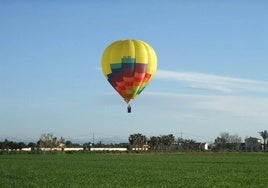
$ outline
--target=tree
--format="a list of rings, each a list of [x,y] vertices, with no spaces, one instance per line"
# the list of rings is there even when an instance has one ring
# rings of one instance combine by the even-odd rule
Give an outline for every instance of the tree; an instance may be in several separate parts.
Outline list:
[[[239,150],[239,147],[241,143],[242,139],[242,138],[235,134],[236,135],[232,135],[228,133],[224,132],[222,133],[221,133],[219,137],[216,138],[214,142],[216,151],[217,150],[230,150],[234,151],[235,150]]]
[[[151,137],[149,141],[150,148],[153,150],[171,150],[173,147],[175,142],[175,138],[173,134],[167,134],[169,135],[153,136]]]
[[[185,151],[190,150],[196,150],[197,148],[196,149],[196,144],[197,142],[195,140],[191,139],[184,139],[180,137],[179,137],[177,141],[178,149],[183,150],[187,150]]]
[[[14,150],[21,149],[25,147],[27,147],[25,143],[23,142],[16,142],[10,141],[6,139],[5,138],[4,142],[0,142],[0,151],[1,149],[8,150]]]
[[[73,147],[73,143],[69,140],[67,140],[65,144],[65,146],[71,148],[69,147]]]
[[[182,137],[178,137],[177,142],[177,149],[182,150],[183,150],[183,146],[184,140]]]
[[[0,142],[0,150],[2,150],[6,149],[6,147],[4,143],[5,142]]]
[[[129,136],[129,142],[132,148],[141,148],[147,143],[147,139],[146,136],[143,135],[139,133],[137,134],[133,134]]]
[[[33,150],[36,148],[37,144],[33,142],[29,142],[31,143],[28,143],[28,147],[29,147]]]
[[[46,133],[42,134],[38,142],[39,148],[50,148],[51,151],[53,149],[51,148],[57,147],[59,146],[59,142],[57,141],[57,137],[53,137],[53,134],[51,133]]]
[[[163,135],[162,137],[162,141],[163,145],[166,150],[169,149],[171,149],[175,141],[175,136],[174,138],[173,134],[168,134],[170,135]]]
[[[6,138],[3,143],[2,141],[0,144],[0,148],[1,150],[5,150],[10,149],[9,146],[9,142]]]
[[[240,149],[240,145],[242,141],[242,138],[240,137],[236,134],[234,135],[230,135],[229,138],[229,143],[231,148],[229,149],[234,150],[238,151]]]
[[[25,148],[28,146],[23,142],[20,142],[18,143],[17,144],[17,149],[18,149],[22,150],[20,149]]]
[[[267,130],[266,130],[259,132],[260,135],[263,139],[264,151],[266,151],[266,142],[268,138],[268,134]]]
[[[162,138],[159,136],[152,136],[149,141],[150,148],[153,150],[157,150],[162,149]]]

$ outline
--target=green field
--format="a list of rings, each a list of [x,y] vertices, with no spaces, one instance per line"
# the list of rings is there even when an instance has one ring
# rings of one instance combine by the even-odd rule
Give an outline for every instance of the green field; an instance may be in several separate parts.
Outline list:
[[[0,187],[28,187],[95,187],[192,187],[264,187],[268,187],[268,154],[258,153],[185,153],[163,154],[97,154],[82,153],[78,154],[6,154],[0,155]]]

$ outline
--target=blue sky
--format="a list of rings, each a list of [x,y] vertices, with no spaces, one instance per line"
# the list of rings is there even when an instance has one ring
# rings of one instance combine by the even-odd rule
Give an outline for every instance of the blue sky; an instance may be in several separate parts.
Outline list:
[[[93,132],[95,139],[117,137],[126,140],[131,133],[142,133],[149,137],[170,133],[199,141],[213,141],[222,132],[237,134],[243,138],[250,136],[260,137],[258,132],[268,128],[268,35],[268,1],[171,1],[112,1],[28,1],[0,1],[0,139],[37,140],[42,133],[52,133],[56,136],[72,140],[92,141]],[[155,49],[158,57],[158,70],[153,80],[138,98],[131,102],[133,113],[126,114],[126,105],[105,79],[100,68],[101,57],[104,50],[111,42],[121,39],[138,39],[146,41]]]

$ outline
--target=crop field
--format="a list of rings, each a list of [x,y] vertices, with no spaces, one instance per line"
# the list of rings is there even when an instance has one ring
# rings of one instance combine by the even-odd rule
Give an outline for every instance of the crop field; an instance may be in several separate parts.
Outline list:
[[[268,154],[260,153],[197,153],[147,154],[101,154],[78,153],[74,154],[6,154],[0,155],[0,187],[12,187],[16,188],[27,187],[90,187],[94,188],[101,187],[186,187],[248,187],[268,187]]]

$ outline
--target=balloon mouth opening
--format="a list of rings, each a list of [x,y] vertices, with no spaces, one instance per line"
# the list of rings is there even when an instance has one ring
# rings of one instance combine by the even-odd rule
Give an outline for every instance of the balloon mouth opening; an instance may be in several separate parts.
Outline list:
[[[124,101],[128,104],[130,100],[131,99],[124,98]]]

